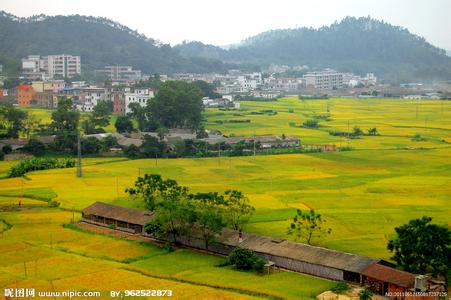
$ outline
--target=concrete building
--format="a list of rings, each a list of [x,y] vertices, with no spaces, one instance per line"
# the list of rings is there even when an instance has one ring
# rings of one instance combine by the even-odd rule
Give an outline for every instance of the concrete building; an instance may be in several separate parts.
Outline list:
[[[78,74],[81,74],[81,60],[80,56],[75,56],[64,54],[58,55],[50,55],[46,56],[34,55],[30,55],[22,59],[22,76],[30,80],[37,80],[52,79],[56,77],[60,77],[62,78],[66,77],[70,78]]]
[[[150,89],[137,89],[132,93],[126,93],[124,94],[125,102],[124,100],[125,109],[125,113],[130,113],[131,111],[130,107],[128,106],[132,103],[138,103],[141,107],[145,107],[150,99],[154,97],[154,91]]]
[[[323,71],[314,72],[310,72],[304,75],[305,82],[306,88],[312,88],[320,90],[330,90],[340,88],[343,86],[343,74],[331,69],[327,69]]]
[[[32,86],[28,85],[21,85],[16,87],[17,95],[16,99],[19,106],[20,107],[31,107],[33,98],[35,93]]]
[[[98,75],[103,75],[110,79],[114,82],[124,83],[128,83],[138,81],[142,79],[142,72],[139,70],[135,70],[130,66],[105,66],[104,69],[96,70],[95,69],[95,74]]]
[[[96,105],[100,102],[106,100],[106,94],[105,89],[101,88],[93,87],[90,87],[86,88],[82,88],[81,91],[79,100],[81,106],[76,105],[78,109],[82,111],[91,112]]]
[[[125,115],[126,113],[125,98],[125,94],[122,92],[116,92],[112,94],[113,104],[113,113],[116,115]]]

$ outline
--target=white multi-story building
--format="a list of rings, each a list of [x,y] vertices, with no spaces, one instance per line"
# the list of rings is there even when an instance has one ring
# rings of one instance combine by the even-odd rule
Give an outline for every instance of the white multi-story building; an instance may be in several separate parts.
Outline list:
[[[316,89],[323,90],[330,90],[343,87],[343,74],[331,69],[327,69],[323,71],[314,72],[310,72],[304,75],[305,83],[307,88],[312,87]]]
[[[81,92],[79,97],[80,101],[80,106],[77,106],[81,111],[92,112],[94,107],[100,102],[102,101],[106,101],[106,93],[105,89],[101,88],[93,87],[88,87],[86,88],[81,88]]]
[[[34,55],[30,55],[27,57],[22,59],[22,75],[28,79],[53,79],[57,77],[65,78],[66,77],[70,78],[78,74],[81,74],[81,61],[80,56],[75,56],[63,54],[59,55],[50,55],[46,56]]]
[[[154,97],[154,91],[150,89],[137,89],[132,93],[125,93],[124,96],[125,113],[130,113],[131,111],[130,107],[128,106],[132,103],[138,103],[141,107],[145,107],[150,99]]]
[[[260,86],[262,85],[262,77],[261,73],[255,72],[251,74],[247,74],[238,76],[237,80],[241,87],[242,87],[243,91],[247,91],[255,89]]]
[[[120,82],[125,83],[137,81],[142,79],[142,72],[139,70],[135,70],[130,66],[105,66],[104,69],[99,70],[95,70],[95,73],[99,75],[104,75],[106,76],[114,82]]]

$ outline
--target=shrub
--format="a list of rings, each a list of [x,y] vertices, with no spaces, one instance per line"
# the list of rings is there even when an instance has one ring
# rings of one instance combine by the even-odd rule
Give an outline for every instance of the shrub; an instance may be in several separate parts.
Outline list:
[[[302,127],[307,128],[317,128],[319,127],[319,123],[317,119],[310,119],[306,121],[302,124]]]
[[[252,269],[261,272],[263,272],[265,261],[261,258],[255,255],[253,251],[249,249],[236,247],[229,255],[228,259],[231,265],[234,265],[237,269],[244,270],[250,270]]]
[[[350,288],[348,284],[344,282],[339,282],[331,289],[334,293],[338,294],[342,294],[350,290]]]
[[[75,161],[70,158],[66,159],[46,158],[30,158],[32,159],[23,160],[18,164],[10,168],[9,172],[8,177],[18,177],[22,176],[26,173],[31,171],[52,169],[61,168],[69,168],[75,166]]]
[[[11,145],[4,145],[1,150],[3,150],[1,151],[5,154],[8,154],[12,152],[12,148]]]
[[[0,151],[0,161],[3,161],[4,159],[5,154],[4,153],[3,151]]]
[[[371,300],[372,298],[373,293],[369,290],[367,289],[363,289],[365,290],[361,290],[359,294],[359,299],[362,300]]]
[[[421,135],[417,133],[418,134],[416,134],[412,137],[412,141],[424,141],[425,139],[425,138],[421,136]]]

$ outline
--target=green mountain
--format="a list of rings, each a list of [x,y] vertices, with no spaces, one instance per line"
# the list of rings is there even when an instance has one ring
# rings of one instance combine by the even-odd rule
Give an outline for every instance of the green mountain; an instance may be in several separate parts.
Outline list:
[[[196,42],[182,44],[175,47],[181,54],[193,57],[197,51],[199,57],[220,59],[225,62],[232,62],[236,63],[245,62],[265,67],[271,64],[298,65],[307,65],[312,69],[329,67],[345,72],[364,73],[371,72],[376,73],[379,77],[392,81],[421,80],[438,80],[451,79],[451,58],[446,55],[446,51],[433,46],[423,38],[410,33],[407,29],[391,25],[387,23],[369,18],[359,18],[347,17],[341,21],[318,29],[304,28],[277,30],[268,31],[247,39],[228,51],[209,45],[202,45]]]
[[[181,56],[178,52],[168,45],[149,38],[123,25],[108,19],[76,15],[68,16],[57,16],[51,17],[43,15],[39,15],[28,18],[19,18],[5,12],[0,11],[0,56],[16,59],[32,54],[42,54],[40,55],[65,53],[81,56],[83,68],[89,70],[113,64],[130,65],[149,74],[158,73],[187,72],[200,72],[223,71],[232,66],[228,66],[219,60]]]

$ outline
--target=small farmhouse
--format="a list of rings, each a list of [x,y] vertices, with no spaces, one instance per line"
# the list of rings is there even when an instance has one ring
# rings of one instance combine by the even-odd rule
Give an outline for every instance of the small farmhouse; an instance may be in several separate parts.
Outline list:
[[[132,233],[144,233],[144,225],[152,219],[154,213],[148,212],[144,212],[136,210],[108,204],[100,202],[95,202],[94,204],[82,210],[82,221],[88,223],[106,227],[115,228],[115,229]]]

